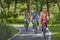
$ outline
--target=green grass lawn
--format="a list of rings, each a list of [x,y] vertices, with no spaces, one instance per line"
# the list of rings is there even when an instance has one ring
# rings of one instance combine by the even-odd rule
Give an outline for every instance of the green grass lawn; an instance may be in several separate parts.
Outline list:
[[[49,28],[52,33],[52,40],[60,40],[60,26],[56,25],[57,26],[49,26]]]

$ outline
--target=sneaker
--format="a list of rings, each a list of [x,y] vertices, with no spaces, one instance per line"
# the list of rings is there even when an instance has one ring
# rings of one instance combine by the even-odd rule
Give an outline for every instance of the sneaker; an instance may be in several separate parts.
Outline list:
[[[39,26],[36,28],[39,29]]]
[[[34,31],[34,30],[35,29],[31,30]]]
[[[49,30],[47,26],[46,30]]]

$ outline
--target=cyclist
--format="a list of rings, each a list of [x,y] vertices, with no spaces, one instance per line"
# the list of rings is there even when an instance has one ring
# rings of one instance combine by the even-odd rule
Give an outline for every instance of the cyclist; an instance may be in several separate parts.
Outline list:
[[[32,14],[32,18],[33,30],[34,31],[35,26],[33,25],[35,25],[33,21],[34,21],[35,18],[37,22],[38,23],[39,11],[38,13],[36,8],[33,9],[34,12]]]
[[[26,29],[27,32],[28,30],[28,28],[30,20],[30,16],[29,13],[30,15],[29,10],[26,10],[25,13],[24,21],[24,25]]]
[[[48,30],[47,23],[47,22],[49,19],[47,10],[46,6],[43,6],[42,12],[40,14],[39,20],[41,20],[42,26],[42,31],[43,33],[44,22],[42,21],[46,21],[46,25],[44,26],[46,26],[46,30]]]

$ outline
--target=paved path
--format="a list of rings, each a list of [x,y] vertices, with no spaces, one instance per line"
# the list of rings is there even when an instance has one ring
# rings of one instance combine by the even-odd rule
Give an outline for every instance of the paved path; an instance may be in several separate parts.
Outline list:
[[[51,32],[49,31],[46,32],[46,38],[44,39],[43,33],[41,31],[41,27],[37,30],[37,34],[33,34],[35,33],[31,30],[33,30],[32,27],[29,27],[29,30],[27,31],[26,32],[24,27],[15,27],[19,29],[20,29],[21,33],[17,34],[18,35],[13,38],[9,40],[51,40]]]

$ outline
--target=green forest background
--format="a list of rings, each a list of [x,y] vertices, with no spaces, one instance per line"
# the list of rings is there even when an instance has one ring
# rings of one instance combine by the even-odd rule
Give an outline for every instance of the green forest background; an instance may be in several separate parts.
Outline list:
[[[8,28],[7,26],[9,25],[6,25],[6,24],[19,24],[19,25],[24,25],[24,14],[25,14],[25,10],[28,9],[30,10],[30,14],[32,13],[34,8],[37,8],[38,12],[41,12],[42,11],[42,8],[44,5],[47,6],[47,10],[49,13],[50,20],[48,26],[50,30],[52,32],[52,38],[53,40],[60,40],[60,0],[0,0],[0,22],[1,24],[0,24],[0,40],[8,39],[9,38],[19,31],[16,29],[16,31],[15,32],[13,32],[14,29],[16,28],[13,28],[13,30],[10,29],[10,27]],[[10,34],[8,34],[8,37],[6,36],[7,32],[3,30],[3,27],[5,30],[8,30],[8,31],[10,30],[11,33],[11,35]],[[5,37],[2,36],[5,35]],[[30,24],[31,25],[31,23]],[[2,31],[4,31],[2,32]],[[3,25],[4,25],[4,26]],[[12,27],[11,27],[12,28]],[[12,31],[12,32],[11,32]],[[13,34],[13,35],[12,35]]]

